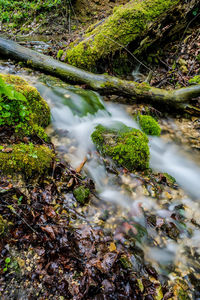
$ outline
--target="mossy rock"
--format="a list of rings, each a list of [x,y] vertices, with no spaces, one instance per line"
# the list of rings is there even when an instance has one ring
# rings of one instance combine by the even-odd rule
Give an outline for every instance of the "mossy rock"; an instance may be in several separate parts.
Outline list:
[[[4,125],[7,126],[14,126],[16,131],[19,135],[26,136],[30,136],[37,135],[41,139],[48,142],[48,137],[43,129],[50,123],[50,110],[47,103],[45,101],[40,95],[36,88],[29,85],[25,80],[18,76],[12,75],[6,75],[0,74],[0,79],[3,79],[1,90],[4,97],[1,100],[1,106],[5,107],[5,104],[13,108],[9,111],[10,117],[6,119]],[[10,98],[6,97],[7,94],[3,94],[9,91],[11,95],[13,93],[14,96]],[[22,106],[24,111],[20,111]],[[24,113],[25,117],[21,117]]]
[[[90,193],[90,190],[86,187],[82,185],[83,186],[80,186],[74,189],[73,193],[75,197],[79,203],[84,204],[88,198]]]
[[[32,121],[39,126],[44,127],[46,127],[50,122],[50,110],[48,105],[44,99],[42,98],[40,94],[35,87],[30,86],[24,79],[18,76],[12,75],[8,75],[0,74],[0,75],[5,82],[14,86],[15,90],[23,94],[27,100],[28,101],[29,111],[30,109],[32,113],[31,115]]]
[[[48,171],[52,164],[53,159],[55,155],[53,151],[44,145],[34,145],[31,143],[27,144],[19,143],[21,144],[16,144],[12,146],[6,147],[1,146],[0,159],[0,169],[3,174],[7,174],[12,175],[16,173],[20,173],[26,176],[31,176],[35,174],[42,174]]]
[[[98,151],[102,153],[105,156],[111,157],[114,161],[130,170],[143,170],[149,168],[149,152],[148,139],[146,135],[142,132],[140,130],[128,127],[121,123],[121,127],[120,124],[115,125],[115,128],[107,128],[101,125],[97,126],[91,136],[93,142],[96,146]]]
[[[160,136],[161,130],[160,126],[156,120],[151,116],[147,115],[140,115],[135,118],[137,119],[142,130],[143,131],[148,135]]]

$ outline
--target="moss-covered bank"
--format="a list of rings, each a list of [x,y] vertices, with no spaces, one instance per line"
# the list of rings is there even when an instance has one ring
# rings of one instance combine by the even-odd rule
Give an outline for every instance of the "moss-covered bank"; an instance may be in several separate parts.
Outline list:
[[[97,148],[103,155],[111,157],[114,161],[130,170],[143,170],[149,167],[149,153],[148,140],[147,136],[138,129],[130,128],[124,125],[117,129],[115,128],[107,128],[99,124],[94,131],[91,136],[93,142]]]
[[[1,78],[8,84],[10,84],[14,86],[15,90],[23,94],[27,100],[27,104],[31,113],[31,118],[34,123],[40,126],[45,127],[50,123],[50,110],[46,101],[42,98],[40,94],[35,87],[31,86],[22,78],[18,76],[12,75],[6,75],[0,74]]]
[[[16,144],[10,147],[9,148],[9,152],[4,152],[0,152],[0,161],[1,171],[5,174],[22,173],[26,175],[26,176],[30,176],[37,173],[43,173],[48,170],[51,165],[54,155],[53,151],[44,145],[34,145],[31,143],[27,144],[19,143],[21,144]],[[6,151],[6,146],[4,150]]]
[[[53,150],[48,147],[45,143],[48,139],[44,129],[50,122],[50,110],[44,99],[42,98],[37,90],[20,77],[12,75],[4,75],[0,74],[0,126],[9,131],[13,132],[13,136],[10,142],[5,143],[2,141],[0,147],[0,169],[2,174],[11,174],[20,173],[26,176],[30,176],[46,172],[52,164],[53,159],[55,155]],[[35,135],[40,140],[40,144],[32,143],[32,140]],[[19,142],[24,141],[25,143]]]
[[[156,21],[159,16],[171,9],[174,5],[178,4],[181,0],[169,0],[165,1],[161,0],[138,0],[134,1],[131,1],[125,5],[115,8],[113,14],[101,24],[97,26],[93,26],[91,31],[87,32],[84,36],[82,40],[77,40],[71,44],[69,48],[64,55],[67,62],[72,65],[91,70],[95,67],[96,63],[99,59],[104,58],[122,48],[127,46],[131,42],[135,40],[152,25],[152,22]]]

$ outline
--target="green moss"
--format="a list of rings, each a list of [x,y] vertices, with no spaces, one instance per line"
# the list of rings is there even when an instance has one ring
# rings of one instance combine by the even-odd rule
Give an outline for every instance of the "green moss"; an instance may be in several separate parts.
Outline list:
[[[6,232],[9,225],[9,224],[0,214],[0,237]]]
[[[18,76],[12,75],[6,75],[0,74],[0,75],[6,83],[11,84],[15,87],[16,91],[17,91],[23,94],[26,98],[28,102],[28,107],[30,111],[31,109],[31,119],[32,123],[36,123],[40,126],[45,127],[50,123],[50,110],[47,103],[46,102],[41,96],[37,89],[29,85],[25,80]]]
[[[142,0],[144,1],[137,0],[127,3],[126,5],[115,8],[113,14],[102,24],[96,27],[91,31],[85,35],[83,40],[76,40],[65,53],[65,57],[66,61],[73,65],[83,68],[91,70],[95,67],[96,63],[100,58],[104,58],[115,53],[115,52],[123,47],[127,47],[127,45],[137,39],[144,31],[148,29],[149,25],[159,17],[163,13],[170,9],[181,0]]]
[[[15,106],[19,106],[19,109],[15,109],[12,113],[12,120],[9,118],[7,126],[11,125],[15,125],[15,130],[19,136],[33,136],[37,135],[40,139],[46,142],[49,141],[48,137],[43,129],[50,123],[50,109],[45,101],[40,95],[36,88],[29,85],[25,80],[18,76],[10,75],[4,75],[0,74],[0,77],[8,84],[12,85],[16,91],[21,93],[25,98],[24,100],[20,102],[16,100],[12,100],[12,106],[16,101]],[[20,117],[20,104],[23,104],[23,112],[21,112],[25,114],[25,117]],[[6,99],[3,100],[5,103]],[[6,103],[10,104],[8,101]]]
[[[161,130],[160,126],[156,120],[151,116],[147,115],[139,115],[137,118],[140,126],[143,131],[148,135],[151,135],[160,136]]]
[[[107,128],[99,124],[94,131],[91,136],[93,142],[101,153],[106,156],[106,155],[110,157],[120,165],[125,167],[130,170],[138,169],[139,170],[143,170],[149,167],[149,154],[148,139],[146,135],[139,130],[127,127],[123,123],[119,129],[119,123],[117,128]]]
[[[200,84],[200,75],[197,75],[195,76],[191,79],[188,81],[190,85],[191,84]]]
[[[176,183],[176,179],[174,177],[167,173],[163,173],[163,174],[166,178],[168,183],[171,184],[175,184]]]
[[[132,264],[130,260],[127,256],[123,255],[123,257],[122,255],[120,259],[119,259],[123,267],[126,269],[132,268]]]
[[[6,147],[0,151],[0,169],[3,174],[8,174],[21,173],[26,176],[30,176],[36,174],[40,174],[44,173],[51,167],[52,161],[55,156],[53,151],[46,146],[42,145],[25,144],[21,143],[20,144],[16,144],[12,146]]]
[[[129,60],[127,52],[121,52],[118,56],[114,57],[113,61],[112,62],[112,69],[115,74],[120,75],[127,74],[131,72],[133,68],[132,64],[130,64],[130,60]]]
[[[74,195],[78,202],[81,202],[79,203],[84,204],[87,199],[88,199],[90,192],[90,190],[84,186],[80,186],[73,190]]]
[[[64,51],[64,50],[59,50],[57,54],[57,58],[59,61],[62,56]]]

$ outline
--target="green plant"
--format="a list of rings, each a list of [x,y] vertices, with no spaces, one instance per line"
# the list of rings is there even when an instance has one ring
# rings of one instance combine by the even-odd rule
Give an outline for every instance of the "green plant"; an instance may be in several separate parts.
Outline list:
[[[20,196],[18,199],[18,205],[20,205],[23,199],[23,196]]]
[[[38,136],[42,141],[48,142],[49,140],[47,135],[43,129],[49,124],[50,120],[50,111],[48,105],[40,95],[36,88],[31,86],[25,81],[21,77],[12,75],[6,75],[0,74],[0,125],[13,127],[18,136]]]
[[[191,79],[188,81],[190,85],[191,84],[200,84],[200,75],[197,75],[195,76]]]
[[[23,94],[20,94],[22,93],[16,91],[13,86],[10,85],[5,83],[3,79],[0,76],[0,125],[4,125],[13,126],[17,123],[23,122],[27,122],[30,118],[29,119],[30,112],[27,108],[27,101]]]
[[[3,272],[7,272],[8,270],[9,269],[13,271],[17,271],[19,268],[18,262],[13,258],[15,257],[10,258],[12,257],[7,257],[4,262],[5,262],[4,269],[3,267]]]
[[[4,272],[6,272],[7,271],[9,266],[10,266],[11,260],[10,256],[9,258],[8,256],[5,260],[5,265],[3,271]]]

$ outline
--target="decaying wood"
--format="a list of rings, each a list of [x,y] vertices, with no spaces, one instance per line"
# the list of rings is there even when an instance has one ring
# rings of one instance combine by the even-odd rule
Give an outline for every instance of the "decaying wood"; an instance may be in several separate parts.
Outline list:
[[[189,25],[194,17],[193,12],[198,10],[199,0],[155,0],[132,0],[122,6],[116,7],[111,15],[100,23],[89,27],[84,34],[67,46],[62,56],[65,61],[74,66],[87,70],[99,70],[99,65],[102,70],[102,61],[105,65],[109,62],[118,57],[118,60],[127,63],[126,54],[123,58],[123,50],[125,49],[130,61],[134,58],[134,63],[138,60],[137,57],[146,52],[152,46],[157,48],[160,43],[164,44],[167,39],[168,42],[171,37],[176,36]]]
[[[161,89],[149,86],[147,83],[139,83],[132,81],[122,80],[118,78],[107,75],[102,75],[94,74],[61,62],[47,56],[21,46],[15,42],[1,38],[0,39],[0,51],[1,57],[8,57],[17,61],[22,61],[30,67],[58,77],[68,82],[82,84],[86,84],[88,88],[98,91],[102,94],[112,95],[113,94],[127,96],[127,103],[133,103],[135,99],[140,102],[147,101],[153,105],[162,104],[172,105],[174,107],[179,107],[190,100],[200,96],[200,85],[192,86],[175,90],[170,90]]]

